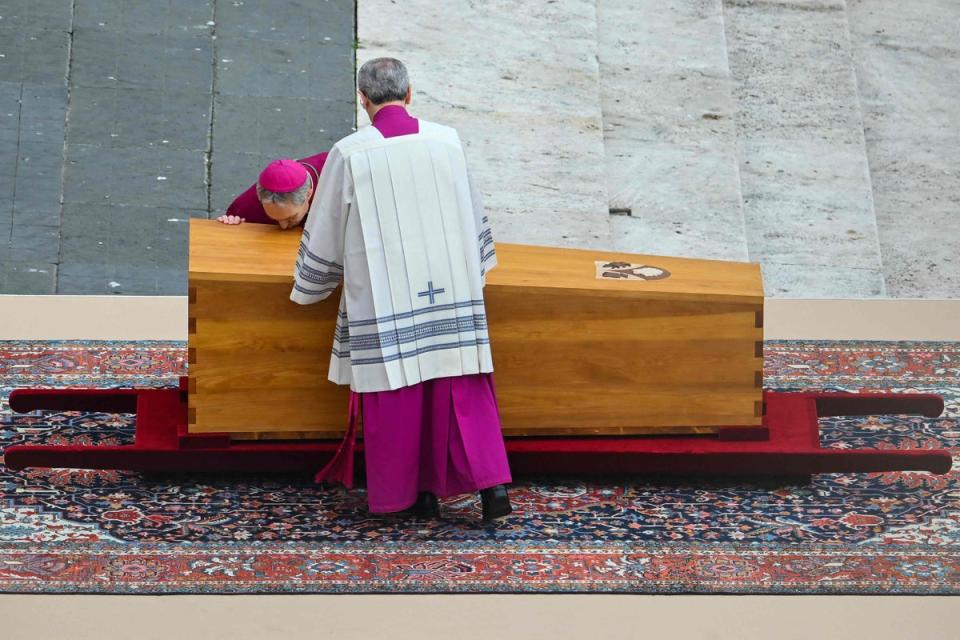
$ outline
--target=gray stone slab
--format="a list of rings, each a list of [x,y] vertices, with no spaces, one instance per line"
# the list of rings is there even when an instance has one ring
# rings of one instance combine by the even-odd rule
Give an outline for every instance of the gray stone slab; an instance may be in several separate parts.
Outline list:
[[[719,0],[607,0],[597,5],[600,32],[598,36],[602,46],[601,59],[604,64],[617,60],[631,66],[639,64],[650,68],[700,70],[705,73],[724,72],[726,68],[726,44],[722,35],[723,22],[722,9]]]
[[[16,167],[19,153],[16,145],[12,145],[0,148],[0,201],[7,200],[12,204],[13,192],[16,173]]]
[[[170,295],[185,288],[188,249],[187,232],[191,213],[205,214],[205,212],[188,212],[157,207],[123,206],[65,205],[62,229],[60,292],[151,294],[163,292]]]
[[[12,234],[13,215],[11,207],[6,207],[0,208],[0,261],[9,258],[9,240]]]
[[[156,295],[177,296],[185,296],[188,292],[188,284],[187,265],[185,260],[183,264],[175,267],[158,266],[157,277]]]
[[[749,257],[777,267],[764,270],[769,294],[805,297],[845,297],[840,283],[850,285],[849,295],[883,295],[884,285],[856,85],[842,1],[797,0],[791,3],[726,1],[724,14],[731,71],[736,84],[738,148]]]
[[[601,67],[610,70],[601,77],[603,85],[604,128],[605,144],[624,147],[631,145],[669,145],[675,148],[730,153],[735,144],[736,132],[733,119],[735,108],[732,97],[732,83],[729,76],[703,75],[681,70],[644,68],[634,65],[613,70],[612,65]]]
[[[7,152],[12,148],[14,153],[19,139],[20,117],[20,99],[22,88],[22,82],[0,81],[0,146],[0,154]]]
[[[12,218],[13,216],[0,214],[0,262],[10,261],[11,257]]]
[[[59,293],[157,294],[160,289],[161,263],[169,265],[163,273],[166,280],[173,280],[172,269],[186,278],[186,224],[192,214],[206,217],[207,195],[206,179],[213,82],[213,3],[178,0],[155,3],[133,3],[109,0],[88,0],[77,8],[74,27],[73,80],[67,147]],[[185,293],[185,286],[166,288]]]
[[[960,12],[960,5],[950,0],[915,0],[909,3],[895,3],[890,0],[846,0],[847,14],[855,46],[859,48],[868,45],[894,51],[906,51],[931,54],[934,62],[940,62],[946,72],[952,69],[950,54],[955,53],[960,45],[956,27]]]
[[[211,154],[211,216],[219,215],[237,195],[250,186],[266,163],[278,157],[302,157],[328,150],[337,140],[352,132],[355,125],[355,107],[353,29],[354,2],[337,0],[319,3],[284,2],[280,3],[238,2],[218,3],[216,15],[216,58],[217,74]]]
[[[0,264],[0,293],[5,294],[31,295],[52,294],[56,292],[57,265],[32,262],[5,261]]]
[[[215,151],[212,168],[211,211],[211,217],[216,217],[224,212],[234,199],[256,181],[257,177],[264,166],[274,158],[271,156],[247,153],[219,153]]]
[[[71,295],[101,295],[105,294],[128,295],[157,295],[159,269],[153,265],[115,263],[101,271],[94,272],[88,269],[72,269],[66,264],[60,266],[59,272],[57,293]]]
[[[61,212],[59,206],[54,208],[38,207],[27,207],[21,202],[18,209],[13,210],[12,215],[12,219],[15,224],[22,224],[36,226],[59,226],[61,216]]]
[[[63,147],[62,142],[45,141],[41,142],[20,142],[16,171],[15,192],[13,206],[15,217],[21,217],[25,220],[37,222],[37,216],[49,217],[51,213],[59,209],[61,197],[61,180]]]
[[[883,221],[881,231],[885,277],[889,295],[900,298],[957,298],[960,294],[960,210],[956,203],[928,203],[918,206],[915,197],[903,200],[900,220],[888,219]],[[891,204],[885,200],[884,206]]]
[[[53,292],[58,277],[60,293],[186,294],[188,219],[208,216],[208,192],[228,202],[250,184],[266,161],[280,155],[308,155],[325,149],[354,128],[353,45],[353,1],[315,3],[220,1],[214,25],[214,0],[165,0],[151,3],[120,0],[7,0],[0,9],[0,265],[0,283],[6,293]],[[210,138],[215,70],[219,70],[221,120]],[[289,109],[289,117],[266,117],[265,110],[278,100]],[[67,114],[67,63],[72,62]],[[208,172],[220,177],[222,184],[207,184]]]
[[[10,27],[0,21],[0,77],[0,81],[23,82],[60,85],[65,83],[68,63],[69,35],[66,31],[57,30]]]
[[[108,285],[113,293],[131,295],[155,295],[157,290],[159,271],[155,265],[144,264],[139,262],[125,263],[117,263],[113,278]]]
[[[352,132],[355,117],[354,102],[341,100],[321,100],[287,97],[220,96],[216,99],[213,148],[215,163],[222,153],[248,153],[271,157],[302,157],[328,151],[336,141]]]
[[[189,217],[177,218],[177,222],[170,222],[171,218],[166,219],[166,225],[162,220],[158,226],[157,234],[152,245],[153,253],[156,257],[155,263],[159,266],[167,268],[174,267],[186,270],[189,253]]]
[[[55,30],[68,31],[71,24],[71,16],[73,0],[5,0],[0,8],[1,24],[5,27],[12,27],[23,30],[51,29]]]
[[[789,264],[765,261],[761,265],[764,282],[765,295],[769,297],[808,298],[872,298],[884,296],[883,282],[876,269],[840,268],[833,266],[818,266],[807,264]]]
[[[186,261],[176,266],[151,265],[140,262],[123,263],[115,261],[109,271],[102,275],[91,275],[77,274],[63,265],[60,270],[58,294],[105,294],[128,295],[187,295],[187,280]]]
[[[63,239],[70,239],[78,236],[95,237],[102,237],[108,234],[112,207],[109,205],[64,203],[62,211],[62,218],[60,226]]]
[[[218,2],[216,27],[219,38],[238,41],[281,43],[296,43],[298,47],[310,48],[318,44],[351,47],[353,43],[354,2],[350,0],[327,0],[323,2],[257,2],[250,0]]]
[[[721,0],[675,0],[637,3],[624,0],[598,3],[598,39],[605,134],[605,144],[615,144],[621,140],[668,142],[682,148],[702,150],[728,151],[736,135],[732,120],[735,108],[727,59]]]
[[[56,286],[56,294],[61,295],[102,295],[113,291],[103,291],[101,279],[74,275],[67,271],[61,266],[58,270],[58,274]]]
[[[765,5],[795,12],[799,14],[815,11],[819,12],[830,11],[841,13],[844,11],[846,0],[725,0],[725,5],[732,6],[742,6]]]
[[[76,27],[74,31],[71,83],[76,87],[129,88],[181,92],[195,91],[209,95],[213,73],[213,46],[208,32],[184,35],[171,33],[160,35]]]
[[[638,3],[622,0],[598,4],[598,39],[606,163],[606,177],[611,211],[630,211],[630,215],[611,215],[610,224],[615,249],[628,252],[745,261],[747,254],[737,161],[734,153],[736,134],[733,119],[732,83],[727,62],[721,0],[678,0]]]
[[[806,139],[811,137],[853,143],[862,142],[861,120],[854,71],[849,61],[850,47],[843,11],[806,9],[798,11],[795,6],[761,3],[728,10],[728,38],[732,73],[739,81],[737,123],[742,132],[758,132],[780,139]]]
[[[314,38],[299,41],[266,42],[237,37],[221,36],[217,42],[217,90],[221,95],[303,97],[325,99],[338,98],[342,100],[353,93],[352,71],[354,59],[353,47],[346,44],[320,43]]]
[[[102,257],[93,252],[84,252],[74,245],[72,251],[75,256],[68,261],[62,260],[58,267],[58,279],[62,282],[65,278],[77,281],[96,281],[98,291],[84,291],[76,293],[90,293],[113,292],[106,288],[108,283],[112,279],[113,267]],[[67,291],[58,290],[58,293],[71,293]]]
[[[65,243],[79,237],[83,240],[76,240],[77,245],[88,245],[90,240],[103,241],[116,238],[125,243],[132,234],[140,237],[135,241],[151,246],[151,250],[166,247],[165,243],[185,241],[187,228],[191,214],[198,213],[205,216],[205,212],[189,211],[158,207],[101,205],[89,204],[65,204],[63,209],[62,232]],[[108,246],[102,251],[108,251],[111,245],[108,243],[100,246]]]
[[[106,268],[113,262],[112,258],[109,254],[110,240],[109,236],[75,235],[64,234],[61,240],[61,262],[75,267],[84,266]]]
[[[909,3],[894,3],[884,0],[869,2],[850,2],[848,12],[861,101],[863,107],[867,156],[869,160],[884,272],[889,296],[911,298],[960,298],[960,155],[960,128],[956,125],[960,103],[960,47],[956,27],[960,18],[960,5],[950,0],[919,0]]]
[[[210,96],[199,92],[184,92],[143,89],[127,89],[96,87],[76,87],[71,91],[70,122],[67,138],[68,144],[89,144],[115,148],[126,147],[185,149],[206,151],[208,144],[211,102]]]
[[[177,218],[187,218],[186,214],[181,215],[177,209],[131,205],[124,205],[80,203],[65,203],[63,210],[63,219],[61,225],[65,241],[75,236],[88,238],[103,239],[113,235],[126,233],[147,234],[152,240],[160,220],[167,216]]]
[[[641,147],[631,149],[629,156],[608,158],[608,182],[612,206],[630,210],[630,215],[611,215],[610,223],[614,249],[625,252],[724,260],[746,260],[746,245],[736,157],[728,154],[669,148]]]
[[[10,250],[11,260],[36,260],[56,262],[58,248],[55,242],[48,244],[37,242],[38,237],[49,235],[51,225],[55,234],[59,220],[60,186],[62,169],[63,123],[65,116],[66,90],[64,86],[24,83],[21,87],[23,104],[20,110],[18,140],[11,148],[15,156],[0,155],[4,170],[0,178],[0,190],[9,200],[10,219],[20,235],[14,234]],[[41,258],[30,258],[31,254],[43,255]]]
[[[66,86],[45,84],[24,83],[22,90],[20,118],[20,143],[43,142],[53,144],[62,144],[65,128],[67,92]]]
[[[42,226],[15,222],[12,227],[9,257],[13,261],[55,264],[59,262],[60,242],[60,229],[56,226]]]
[[[13,217],[12,206],[6,203],[3,203],[4,206],[0,207],[0,252],[4,251],[3,247],[4,247],[11,234],[11,229],[13,221]]]
[[[214,1],[190,0],[165,0],[161,2],[144,2],[125,0],[84,0],[76,3],[74,26],[85,28],[101,28],[126,33],[190,35],[200,32],[207,33],[211,32]]]
[[[401,57],[409,68],[413,93],[412,114],[457,128],[466,147],[467,158],[492,221],[495,237],[502,241],[561,246],[610,247],[610,238],[601,117],[595,1],[571,0],[560,3],[527,3],[516,0],[497,0],[458,6],[456,12],[439,3],[421,0],[395,4],[387,0],[374,0],[358,3],[358,63],[387,54]],[[360,127],[367,124],[365,113],[359,116]]]
[[[866,173],[862,145],[829,143],[812,140],[805,142],[750,139],[744,141],[745,157],[750,159],[742,167],[743,198],[748,214],[747,236],[753,260],[857,268],[879,270],[880,266],[876,250],[876,231],[869,177]]]
[[[0,211],[7,210],[12,211],[18,153],[16,141],[9,144],[0,145]]]
[[[85,203],[165,207],[181,209],[206,209],[205,160],[204,153],[198,151],[158,148],[112,148],[89,145],[68,145],[64,184],[64,201],[72,203]]]

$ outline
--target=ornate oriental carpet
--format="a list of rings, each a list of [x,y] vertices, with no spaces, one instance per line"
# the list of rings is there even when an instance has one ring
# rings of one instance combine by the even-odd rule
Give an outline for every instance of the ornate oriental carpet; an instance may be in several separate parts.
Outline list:
[[[370,516],[363,492],[318,487],[306,476],[143,475],[133,472],[54,469],[13,472],[0,465],[0,591],[65,593],[554,592],[686,593],[876,593],[951,594],[960,592],[960,474],[892,473],[819,475],[809,485],[710,478],[519,478],[510,492],[516,512],[496,524],[481,525],[477,496],[444,500],[440,521]],[[821,420],[825,447],[960,447],[960,345],[951,343],[861,343],[783,342],[766,345],[765,386],[777,390],[829,389],[934,392],[945,395],[947,411],[940,419],[892,417]],[[132,416],[67,412],[13,415],[5,402],[12,388],[74,386],[173,386],[185,369],[185,344],[167,342],[70,342],[0,342],[0,444],[73,442],[115,444],[133,442]]]

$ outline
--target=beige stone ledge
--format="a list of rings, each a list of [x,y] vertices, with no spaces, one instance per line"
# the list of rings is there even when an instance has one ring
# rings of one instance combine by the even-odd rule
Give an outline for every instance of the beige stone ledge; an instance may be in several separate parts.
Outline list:
[[[41,638],[84,640],[136,637],[140,640],[194,639],[265,640],[383,638],[398,640],[430,638],[556,640],[575,638],[601,638],[608,640],[667,637],[673,640],[850,640],[956,639],[956,599],[948,597],[772,596],[524,595],[198,595],[132,596],[82,595],[0,595],[0,613],[3,617],[5,639],[22,640]]]
[[[0,296],[0,340],[64,340],[68,339],[113,340],[187,340],[187,298],[174,296],[8,296]],[[960,300],[901,299],[793,299],[767,298],[765,308],[765,337],[769,340],[799,339],[836,340],[921,340],[960,341]]]
[[[118,296],[84,295],[1,295],[0,300],[0,340],[59,340],[76,339],[99,340],[186,340],[188,305],[186,296]]]
[[[901,340],[960,341],[960,299],[802,299],[768,298],[765,303],[765,338],[769,340]]]

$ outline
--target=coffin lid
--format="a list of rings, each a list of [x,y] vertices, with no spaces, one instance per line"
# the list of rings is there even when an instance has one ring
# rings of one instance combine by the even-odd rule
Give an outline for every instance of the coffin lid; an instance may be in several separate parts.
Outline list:
[[[496,243],[498,265],[487,277],[487,287],[521,288],[542,293],[638,298],[711,301],[729,303],[763,304],[763,290],[760,264],[752,263],[633,254],[591,250]],[[189,275],[191,280],[227,280],[268,283],[292,283],[294,266],[300,238],[299,230],[284,231],[272,225],[256,224],[226,225],[213,220],[192,219],[190,225]],[[656,269],[668,272],[669,276],[656,278]],[[597,277],[604,273],[619,273],[619,277]],[[656,279],[635,279],[638,274]]]

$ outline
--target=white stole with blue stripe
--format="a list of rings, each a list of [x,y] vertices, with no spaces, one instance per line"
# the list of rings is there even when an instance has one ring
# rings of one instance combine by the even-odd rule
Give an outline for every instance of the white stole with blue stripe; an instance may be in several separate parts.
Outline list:
[[[484,274],[496,265],[492,235],[477,192],[468,175],[462,146],[455,129],[420,120],[420,132],[385,139],[372,125],[339,141],[328,155],[304,231],[296,265],[292,300],[304,305],[324,299],[344,280],[328,379],[361,392],[392,390],[436,378],[489,372],[493,370],[483,297]]]

